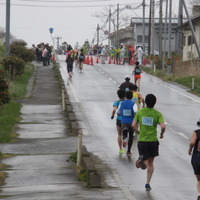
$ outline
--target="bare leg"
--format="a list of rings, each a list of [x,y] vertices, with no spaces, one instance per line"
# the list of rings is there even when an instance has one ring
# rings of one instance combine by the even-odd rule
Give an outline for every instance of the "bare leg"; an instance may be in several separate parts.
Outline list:
[[[197,179],[197,189],[199,195],[200,193],[200,175],[196,175]]]
[[[148,158],[150,159],[144,161],[144,162],[147,167],[147,177],[146,184],[150,184],[151,179],[154,171],[154,163],[153,165],[154,158],[150,157],[152,158]]]
[[[122,131],[121,127],[117,126],[118,138],[118,144],[121,151],[122,149],[122,132],[120,131]]]

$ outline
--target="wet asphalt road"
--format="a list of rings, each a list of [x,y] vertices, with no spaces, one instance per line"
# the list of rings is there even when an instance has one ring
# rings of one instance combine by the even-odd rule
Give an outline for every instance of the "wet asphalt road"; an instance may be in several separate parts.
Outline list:
[[[83,130],[84,136],[83,143],[87,146],[88,150],[92,152],[103,160],[111,169],[111,174],[116,183],[119,185],[126,199],[146,200],[166,200],[170,199],[177,200],[187,199],[188,200],[196,199],[196,181],[190,162],[190,157],[187,153],[189,141],[193,130],[197,129],[196,124],[199,114],[200,98],[187,92],[187,89],[173,84],[164,82],[153,76],[143,73],[141,83],[141,94],[144,96],[149,93],[155,94],[157,98],[157,105],[154,107],[163,113],[167,126],[167,130],[165,134],[164,139],[160,140],[160,156],[155,159],[155,171],[151,182],[152,192],[145,192],[144,187],[146,175],[146,171],[141,170],[136,168],[134,164],[138,156],[136,145],[137,143],[137,138],[134,139],[132,150],[132,158],[128,160],[125,154],[120,156],[118,152],[117,139],[117,134],[115,126],[115,120],[110,119],[113,103],[117,98],[116,92],[119,86],[124,80],[124,76],[127,74],[131,75],[132,67],[127,65],[122,66],[94,63],[94,65],[84,65],[83,72],[79,72],[78,68],[74,67],[73,77],[71,82],[67,81],[66,64],[64,61],[64,56],[59,56],[61,69],[65,85],[78,118],[79,124]]]

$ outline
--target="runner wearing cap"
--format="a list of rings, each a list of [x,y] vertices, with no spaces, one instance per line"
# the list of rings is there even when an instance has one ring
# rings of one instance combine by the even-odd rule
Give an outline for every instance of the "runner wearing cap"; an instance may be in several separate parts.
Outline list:
[[[130,82],[130,77],[131,76],[127,75],[125,77],[125,82],[124,82],[118,87],[121,89],[125,91],[125,92],[128,91],[129,91],[129,87],[134,86],[134,84]]]

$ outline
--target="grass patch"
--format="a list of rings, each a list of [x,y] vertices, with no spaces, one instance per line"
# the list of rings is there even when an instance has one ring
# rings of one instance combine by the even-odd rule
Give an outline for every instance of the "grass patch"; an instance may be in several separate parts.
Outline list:
[[[0,125],[1,123],[0,130],[0,142],[2,143],[9,142],[13,141],[16,137],[17,136],[15,131],[15,127],[16,123],[18,123],[20,119],[20,110],[21,106],[20,104],[15,102],[11,102],[11,103],[4,105],[2,111],[2,115],[0,115]]]
[[[179,78],[174,77],[173,74],[167,74],[166,69],[165,69],[163,74],[161,69],[156,69],[156,72],[152,72],[154,71],[149,67],[142,66],[142,68],[146,73],[151,74],[165,81],[171,81],[177,83],[190,89],[190,92],[199,96],[200,96],[200,77],[194,76],[185,77]],[[194,88],[192,88],[192,80],[194,77]]]
[[[69,159],[73,162],[76,163],[77,161],[77,152],[75,152],[71,154]]]
[[[20,114],[21,104],[17,103],[15,100],[19,99],[24,98],[25,94],[26,94],[27,86],[28,82],[32,75],[34,70],[34,65],[30,63],[27,63],[23,75],[17,77],[14,81],[9,83],[9,90],[11,99],[12,99],[10,103],[4,105],[0,114],[0,143],[11,142],[17,137],[16,130],[15,131],[16,125],[20,119]]]
[[[19,99],[24,98],[24,95],[25,97],[28,82],[33,73],[34,69],[34,65],[30,63],[29,63],[27,64],[26,64],[24,73],[20,76],[17,76],[14,81],[9,83],[9,89],[10,95],[12,99]]]

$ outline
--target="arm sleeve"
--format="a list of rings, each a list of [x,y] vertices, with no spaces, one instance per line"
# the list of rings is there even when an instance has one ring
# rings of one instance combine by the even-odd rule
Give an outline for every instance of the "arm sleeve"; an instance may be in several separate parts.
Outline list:
[[[133,109],[133,110],[135,114],[138,110],[137,104],[135,103],[134,102]]]

